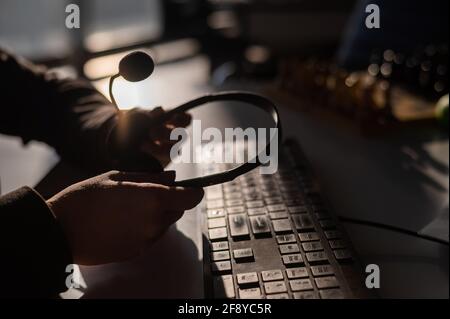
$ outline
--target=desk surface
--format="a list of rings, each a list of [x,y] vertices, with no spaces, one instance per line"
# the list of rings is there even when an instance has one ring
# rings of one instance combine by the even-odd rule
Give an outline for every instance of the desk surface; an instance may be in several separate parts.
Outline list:
[[[448,211],[449,189],[448,171],[449,155],[449,140],[418,134],[414,136],[399,136],[388,139],[367,139],[349,130],[318,120],[311,114],[297,113],[280,104],[280,112],[286,136],[294,136],[298,139],[321,181],[325,195],[329,199],[337,214],[345,216],[381,222],[417,231],[423,228],[444,210]],[[85,297],[202,297],[200,233],[196,218],[197,214],[190,212],[176,225],[180,232],[173,229],[141,260],[125,264],[83,268],[83,275],[88,287]],[[428,298],[433,297],[448,298],[448,247],[388,231],[360,226],[345,225],[364,263],[379,265],[381,270],[381,283],[380,296],[387,298]],[[208,64],[206,59],[199,57],[186,61],[159,67],[154,75],[150,88],[143,93],[132,92],[134,99],[142,100],[142,105],[174,105],[210,90],[207,85]],[[24,185],[34,186],[57,163],[57,157],[48,147],[35,143],[23,150],[16,138],[0,137],[0,173],[3,193]],[[221,114],[220,118],[234,119],[235,114]],[[100,82],[97,86],[102,90],[106,83]],[[206,117],[215,116],[219,119],[216,114],[201,114]],[[173,87],[182,88],[174,94]]]

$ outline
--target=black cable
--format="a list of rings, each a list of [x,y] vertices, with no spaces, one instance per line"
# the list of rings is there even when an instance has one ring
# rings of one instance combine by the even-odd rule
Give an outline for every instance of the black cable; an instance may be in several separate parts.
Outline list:
[[[362,220],[348,217],[338,216],[339,220],[343,222],[353,224],[366,226],[383,229],[404,234],[410,236],[415,237],[448,246],[450,245],[447,241],[426,235],[420,234],[414,231],[409,230],[398,227],[377,222]]]

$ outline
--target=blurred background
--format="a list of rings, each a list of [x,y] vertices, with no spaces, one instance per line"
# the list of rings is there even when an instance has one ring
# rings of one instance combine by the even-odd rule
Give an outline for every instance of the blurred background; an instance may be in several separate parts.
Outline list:
[[[222,86],[228,81],[266,81],[277,95],[292,99],[293,108],[299,98],[312,100],[316,104],[348,118],[366,134],[385,132],[387,128],[433,121],[436,117],[445,122],[441,115],[448,111],[436,111],[435,103],[448,92],[448,2],[443,0],[426,1],[420,0],[407,1],[325,0],[315,1],[301,0],[131,0],[126,2],[118,0],[65,1],[43,0],[3,0],[0,4],[0,45],[18,54],[51,67],[57,67],[69,74],[89,78],[100,90],[105,90],[106,81],[101,81],[116,72],[118,60],[130,50],[147,49],[160,65],[178,61],[202,54],[208,61],[208,82],[215,86]],[[116,89],[121,92],[120,104],[125,108],[137,103],[152,103],[150,96],[135,97],[142,86],[129,87],[125,82]],[[66,17],[65,8],[70,2],[79,5],[81,12],[81,28],[70,30],[64,27]],[[369,29],[365,27],[366,7],[370,2],[381,6],[381,29]]]

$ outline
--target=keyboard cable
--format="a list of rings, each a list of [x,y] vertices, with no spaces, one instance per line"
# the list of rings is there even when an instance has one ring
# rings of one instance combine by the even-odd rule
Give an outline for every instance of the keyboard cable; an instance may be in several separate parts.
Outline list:
[[[410,230],[391,225],[381,223],[377,222],[358,219],[347,217],[342,216],[338,216],[339,220],[345,223],[366,226],[374,228],[382,229],[403,234],[414,237],[433,242],[449,246],[449,242],[441,239],[426,235]]]

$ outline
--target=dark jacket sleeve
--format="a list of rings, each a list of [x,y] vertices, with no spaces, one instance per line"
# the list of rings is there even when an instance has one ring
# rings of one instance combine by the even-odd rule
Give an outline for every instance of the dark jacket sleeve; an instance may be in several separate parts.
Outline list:
[[[97,171],[108,169],[107,140],[117,118],[118,111],[109,101],[86,81],[80,80],[62,80],[42,67],[34,65],[27,61],[16,57],[0,49],[0,85],[1,89],[0,112],[0,133],[18,136],[26,143],[31,140],[38,140],[53,146],[64,159]]]
[[[109,101],[84,80],[63,80],[43,68],[16,57],[0,49],[0,86],[1,90],[0,109],[0,133],[9,135],[20,136],[25,143],[31,140],[38,140],[53,146],[64,159],[97,171],[108,170],[107,140],[117,118],[117,110]],[[29,188],[23,188],[0,198],[0,272],[2,277],[0,297],[53,297],[65,290],[66,267],[72,263],[70,250],[63,233],[49,208],[39,194]]]
[[[40,195],[30,188],[26,187],[0,197],[0,248],[1,254],[0,271],[2,278],[1,282],[0,297],[5,298],[53,298],[67,289],[65,284],[67,275],[66,267],[72,263],[70,249],[62,231],[51,211]]]

